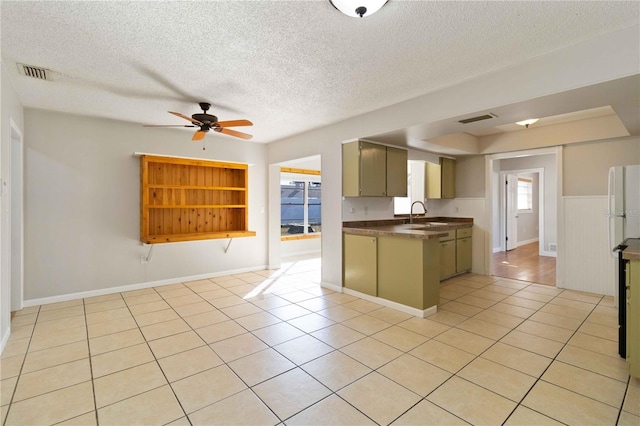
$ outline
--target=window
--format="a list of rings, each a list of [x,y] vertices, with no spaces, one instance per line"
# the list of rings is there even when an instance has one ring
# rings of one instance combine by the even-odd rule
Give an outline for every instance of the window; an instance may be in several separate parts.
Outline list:
[[[394,215],[410,214],[411,205],[412,201],[412,165],[410,161],[407,168],[407,197],[394,197]]]
[[[319,235],[321,231],[321,185],[319,172],[313,171],[306,171],[315,173],[313,174],[301,173],[301,170],[297,170],[296,173],[281,172],[281,236],[283,239]]]
[[[533,211],[533,182],[531,178],[526,178],[518,177],[518,196],[517,207],[519,211]]]

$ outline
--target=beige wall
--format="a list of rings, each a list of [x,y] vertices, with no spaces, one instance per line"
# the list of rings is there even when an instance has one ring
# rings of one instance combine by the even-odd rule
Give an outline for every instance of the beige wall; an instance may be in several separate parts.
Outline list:
[[[563,151],[563,196],[580,196],[607,195],[607,181],[609,168],[613,166],[640,164],[640,137],[631,137],[620,140],[611,140],[577,144],[566,146]]]
[[[483,155],[459,157],[456,160],[456,198],[485,198],[485,159]]]

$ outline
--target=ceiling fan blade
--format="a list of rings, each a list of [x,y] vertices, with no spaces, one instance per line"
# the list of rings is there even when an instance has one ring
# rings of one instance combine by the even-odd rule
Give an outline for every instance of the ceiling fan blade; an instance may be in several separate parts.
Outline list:
[[[253,124],[251,121],[242,119],[244,120],[239,120],[221,121],[212,124],[216,127],[226,127],[247,126],[252,126]]]
[[[206,137],[206,132],[199,130],[201,131],[196,131],[192,139],[194,141],[198,141],[204,139],[205,135]]]
[[[245,133],[240,132],[222,127],[217,127],[212,130],[214,130],[218,132],[226,134],[247,140],[252,138],[252,135]]]
[[[189,121],[200,126],[204,124],[204,123],[201,122],[192,118],[177,112],[167,111],[170,113],[184,119]]]
[[[143,127],[196,127],[198,126],[192,125],[143,125]]]

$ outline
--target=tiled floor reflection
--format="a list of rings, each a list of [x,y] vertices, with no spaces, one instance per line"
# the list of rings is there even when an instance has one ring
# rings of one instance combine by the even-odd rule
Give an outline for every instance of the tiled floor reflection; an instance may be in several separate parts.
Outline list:
[[[24,309],[13,318],[12,335],[1,358],[1,412],[3,425],[91,424],[138,425],[238,424],[253,425],[481,424],[532,425],[545,424],[640,425],[640,380],[630,380],[625,362],[617,356],[617,311],[611,298],[512,280],[468,274],[443,282],[438,313],[422,320],[382,306],[320,287],[320,259],[308,257],[284,262],[282,269],[234,275]]]

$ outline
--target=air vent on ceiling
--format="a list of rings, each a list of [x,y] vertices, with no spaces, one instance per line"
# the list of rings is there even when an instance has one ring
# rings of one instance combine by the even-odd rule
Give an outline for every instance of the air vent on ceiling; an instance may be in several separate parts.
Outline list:
[[[466,124],[470,123],[484,120],[491,119],[498,116],[492,114],[487,114],[479,116],[478,116],[465,119],[461,120],[459,120],[459,123]]]
[[[36,78],[42,80],[46,80],[50,81],[51,77],[50,75],[51,71],[47,69],[39,67],[22,64],[18,63],[18,68],[21,74],[28,77]]]

